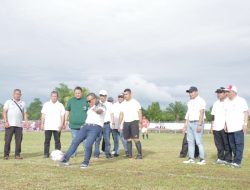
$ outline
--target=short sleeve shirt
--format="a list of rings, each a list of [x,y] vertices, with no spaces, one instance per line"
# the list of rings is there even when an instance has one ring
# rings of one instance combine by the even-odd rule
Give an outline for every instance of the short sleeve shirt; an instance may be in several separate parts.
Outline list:
[[[62,122],[65,122],[61,119],[63,115],[64,117],[65,111],[63,104],[57,101],[56,103],[49,101],[50,102],[46,102],[43,106],[41,113],[45,114],[45,117],[44,130],[53,130],[58,131],[60,126],[62,126]]]
[[[69,115],[69,128],[76,129],[80,129],[80,127],[84,124],[87,117],[87,112],[89,105],[88,107],[87,101],[85,97],[80,98],[82,99],[78,99],[74,97],[69,100],[65,109],[70,112]]]
[[[131,122],[136,120],[140,120],[139,119],[138,111],[141,110],[141,106],[139,102],[137,100],[133,99],[132,99],[128,101],[124,100],[121,104],[121,112],[123,112],[124,118],[124,122]]]
[[[232,100],[229,100],[226,105],[226,123],[228,132],[234,132],[242,130],[243,124],[244,126],[244,112],[249,110],[246,100],[244,98],[237,96]]]
[[[213,130],[218,131],[223,130],[225,126],[226,119],[225,117],[226,107],[226,103],[228,100],[229,99],[225,99],[224,101],[217,100],[213,105],[211,113],[214,117]]]
[[[189,100],[188,105],[187,103],[188,109],[188,110],[186,114],[185,119],[188,119],[190,121],[198,121],[200,116],[200,110],[205,110],[206,104],[205,100],[199,96],[196,97],[196,98]],[[204,114],[204,119],[205,117],[205,112]]]
[[[8,122],[10,126],[21,127],[22,127],[23,115],[26,111],[26,107],[25,102],[21,100],[15,103],[14,100],[10,99],[12,100],[7,100],[4,105],[4,109],[7,110],[7,114]],[[19,106],[19,107],[15,104],[17,103]],[[22,113],[20,109],[20,107],[22,109]]]

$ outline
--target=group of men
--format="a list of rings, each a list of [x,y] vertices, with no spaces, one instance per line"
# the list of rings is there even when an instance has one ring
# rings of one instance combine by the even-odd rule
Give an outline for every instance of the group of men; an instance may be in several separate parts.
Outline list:
[[[107,159],[111,159],[110,136],[112,132],[114,141],[114,156],[119,156],[119,139],[120,137],[127,157],[132,159],[132,142],[133,140],[137,151],[136,159],[142,159],[142,150],[141,143],[139,139],[139,129],[142,125],[147,128],[149,123],[146,117],[142,118],[141,104],[132,97],[132,93],[130,89],[125,89],[124,92],[118,95],[118,101],[113,104],[107,101],[107,91],[102,89],[99,93],[99,100],[95,93],[90,93],[84,98],[81,86],[74,89],[74,96],[68,102],[65,108],[58,100],[58,92],[52,91],[50,95],[50,100],[44,104],[41,113],[41,128],[45,130],[44,153],[45,158],[49,158],[50,142],[53,133],[55,144],[55,149],[61,150],[60,134],[62,130],[69,126],[72,136],[72,142],[61,163],[63,165],[69,165],[70,158],[76,156],[76,152],[79,144],[83,144],[84,150],[84,159],[80,167],[87,168],[92,154],[92,147],[95,143],[94,157],[98,160],[100,153],[100,143],[102,136],[105,143],[104,153]],[[241,167],[244,145],[244,135],[247,131],[248,121],[248,106],[244,98],[238,96],[236,86],[231,85],[226,88],[222,87],[216,90],[218,100],[213,105],[212,112],[213,120],[211,126],[213,133],[218,157],[215,163],[229,165],[236,168]],[[185,118],[185,122],[183,130],[186,134],[188,146],[188,153],[189,159],[182,163],[191,164],[195,163],[195,145],[197,145],[200,159],[197,164],[202,165],[206,164],[205,157],[205,152],[203,144],[203,138],[206,102],[199,94],[197,87],[192,86],[186,91],[191,98],[187,104],[188,109]],[[15,134],[16,147],[15,152],[15,159],[21,159],[22,125],[23,120],[25,121],[24,125],[28,126],[28,120],[25,103],[21,99],[21,89],[15,89],[13,93],[13,99],[7,100],[4,105],[3,116],[5,131],[4,159],[9,160],[10,146],[13,134]],[[143,132],[143,139],[145,134],[148,139],[148,135],[145,129]]]
[[[213,131],[214,139],[215,144],[217,149],[217,155],[218,157],[215,163],[220,164],[228,165],[232,167],[237,168],[241,167],[241,165],[244,147],[244,135],[247,131],[248,121],[248,111],[249,109],[246,100],[238,95],[236,86],[229,85],[227,88],[221,87],[215,91],[218,99],[213,105],[211,114],[212,116],[211,131]],[[204,127],[205,113],[206,101],[201,97],[199,95],[197,87],[192,86],[185,92],[189,93],[190,99],[187,104],[188,108],[185,118],[185,122],[183,130],[187,135],[188,149],[188,153],[189,159],[182,163],[191,164],[195,163],[195,144],[197,144],[199,151],[199,160],[196,164],[202,165],[206,164],[205,157],[205,152],[203,144],[203,137]]]
[[[61,165],[68,165],[69,158],[76,156],[78,145],[82,143],[84,148],[84,159],[80,167],[84,168],[88,167],[90,158],[92,154],[92,147],[95,142],[95,149],[94,154],[95,158],[99,158],[100,152],[100,143],[102,136],[105,143],[105,155],[107,159],[112,158],[110,147],[110,135],[112,131],[114,142],[114,155],[115,157],[119,156],[119,138],[121,138],[127,158],[132,158],[132,140],[134,141],[137,149],[137,154],[136,159],[142,159],[142,152],[141,143],[139,139],[139,129],[142,122],[141,104],[132,97],[132,93],[130,89],[125,89],[124,92],[118,95],[118,101],[113,104],[107,101],[107,91],[102,89],[99,93],[99,100],[95,93],[89,93],[85,98],[83,95],[82,88],[77,86],[74,90],[74,96],[67,103],[66,107],[64,108],[63,104],[58,101],[58,92],[52,91],[50,95],[50,100],[43,105],[41,112],[41,127],[44,131],[45,135],[44,148],[44,158],[48,158],[50,154],[50,143],[52,135],[53,134],[55,142],[55,149],[61,150],[61,144],[60,140],[61,130],[69,126],[72,136],[72,142],[62,161]],[[5,101],[3,114],[5,130],[5,138],[4,159],[9,160],[10,145],[13,134],[15,134],[16,146],[15,159],[22,159],[21,155],[22,129],[22,121],[25,120],[25,125],[28,125],[28,119],[25,104],[21,99],[21,89],[15,89],[13,95],[13,99]]]

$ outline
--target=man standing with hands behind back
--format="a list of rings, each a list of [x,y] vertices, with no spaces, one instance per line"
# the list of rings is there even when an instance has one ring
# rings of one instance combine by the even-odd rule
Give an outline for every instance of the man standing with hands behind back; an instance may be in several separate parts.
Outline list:
[[[123,127],[123,131],[124,137],[127,140],[128,158],[132,158],[132,140],[133,140],[136,146],[138,154],[137,153],[136,159],[142,159],[142,150],[141,143],[139,139],[139,129],[141,126],[142,119],[142,115],[141,106],[138,101],[132,98],[131,90],[129,89],[125,89],[123,94],[125,99],[121,104],[121,110],[119,118],[119,127],[124,119]]]
[[[184,131],[187,130],[187,135],[189,160],[182,162],[186,164],[191,164],[195,163],[194,159],[195,147],[195,141],[199,149],[199,154],[200,160],[197,164],[201,165],[205,165],[206,164],[205,159],[205,155],[203,143],[204,122],[205,116],[205,111],[206,103],[204,99],[199,96],[198,90],[196,87],[192,86],[185,92],[189,93],[190,99],[187,105],[188,109],[185,117],[186,121],[184,127]]]

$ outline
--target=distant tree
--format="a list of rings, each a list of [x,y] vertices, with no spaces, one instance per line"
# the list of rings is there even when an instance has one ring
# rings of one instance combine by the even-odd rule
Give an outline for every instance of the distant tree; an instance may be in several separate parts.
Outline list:
[[[161,121],[166,122],[166,121],[168,122],[172,121],[175,121],[175,116],[171,113],[167,111],[162,111],[161,117]]]
[[[211,116],[212,107],[210,107],[209,110],[207,110],[205,111],[206,119],[207,122],[211,122],[212,120],[212,114]]]
[[[168,107],[167,106],[166,111],[174,116],[174,120],[178,122],[178,121],[183,120],[184,120],[187,109],[187,106],[183,103],[179,101],[175,101],[174,103],[170,103]]]
[[[74,93],[72,89],[69,88],[66,84],[60,83],[58,88],[57,86],[55,89],[58,93],[59,98],[58,96],[58,98],[61,103],[65,106],[66,106],[68,100],[72,97],[73,97]]]
[[[27,109],[28,117],[29,120],[36,120],[40,119],[41,115],[42,103],[39,98],[35,98],[31,103]]]
[[[4,118],[3,117],[2,115],[3,113],[3,104],[0,103],[0,119]]]
[[[147,114],[150,120],[153,121],[161,121],[162,117],[161,119],[162,115],[162,112],[160,108],[160,106],[158,102],[154,102],[148,107],[147,112]]]

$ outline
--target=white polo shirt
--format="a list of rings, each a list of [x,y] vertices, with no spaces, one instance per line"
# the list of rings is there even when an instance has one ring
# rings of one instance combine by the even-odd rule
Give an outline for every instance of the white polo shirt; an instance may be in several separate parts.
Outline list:
[[[100,103],[104,105],[106,107],[106,111],[104,119],[104,122],[111,122],[111,115],[113,112],[113,104],[107,101],[106,100],[103,104],[100,100]]]
[[[200,110],[205,110],[206,104],[205,100],[198,95],[196,98],[192,99],[189,100],[187,104],[188,108],[188,110],[186,114],[185,119],[189,120],[190,121],[198,121],[200,116]],[[205,112],[204,114],[204,120],[205,118]]]
[[[62,125],[64,121],[60,119],[63,115],[64,117],[65,111],[63,104],[59,102],[58,101],[54,103],[51,101],[44,103],[41,113],[46,115],[45,116],[44,130],[52,130],[59,131],[59,129]]]
[[[87,117],[85,123],[88,124],[95,124],[100,126],[103,127],[105,114],[106,110],[106,108],[100,103],[98,103],[98,104],[91,107],[90,106],[87,112]],[[103,112],[102,114],[97,114],[95,111],[100,109],[104,111]]]
[[[244,123],[244,112],[249,110],[246,100],[244,98],[237,96],[232,100],[229,99],[226,104],[226,123],[228,132],[234,132],[242,130]]]
[[[131,122],[136,120],[140,120],[139,119],[138,111],[141,110],[141,106],[139,102],[137,100],[133,99],[132,99],[128,101],[126,100],[124,100],[121,104],[121,112],[123,112],[124,118],[123,117],[125,123],[126,122]]]
[[[121,110],[121,103],[117,102],[113,104],[114,119],[115,126],[114,124],[114,129],[118,129],[119,128],[118,123],[119,125],[119,117]],[[121,127],[123,127],[123,124],[121,124]]]
[[[24,118],[23,118],[23,113],[24,113],[26,112],[26,107],[25,102],[21,100],[17,102],[16,103],[20,106],[18,107],[15,103],[14,100],[10,99],[12,100],[7,100],[4,105],[4,109],[7,110],[7,116],[8,122],[10,126],[21,127],[22,127],[22,122]],[[22,113],[19,108],[20,107],[23,111],[24,112]]]
[[[211,115],[214,115],[213,130],[218,131],[220,131],[224,129],[226,120],[225,114],[226,112],[226,101],[227,103],[228,99],[223,100],[225,101],[216,100],[218,101],[214,102],[211,113]]]

